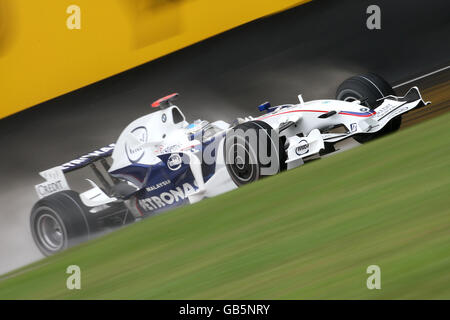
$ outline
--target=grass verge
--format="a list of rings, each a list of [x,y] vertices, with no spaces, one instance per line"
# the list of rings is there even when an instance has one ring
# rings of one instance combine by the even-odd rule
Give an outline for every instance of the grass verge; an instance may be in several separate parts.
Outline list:
[[[450,112],[442,116],[349,151],[258,182],[227,194],[157,216],[13,272],[0,280],[0,299],[450,299],[450,136],[448,128]],[[69,291],[66,287],[66,267],[73,264],[80,266],[82,273],[82,290]],[[366,267],[376,264],[381,268],[381,290],[368,290],[366,286]]]

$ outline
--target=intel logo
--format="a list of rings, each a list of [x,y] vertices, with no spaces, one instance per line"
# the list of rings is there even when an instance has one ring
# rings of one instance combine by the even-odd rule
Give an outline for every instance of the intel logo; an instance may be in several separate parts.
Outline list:
[[[182,162],[182,161],[181,157],[177,154],[172,154],[169,158],[167,162],[167,165],[170,170],[175,171],[181,168]]]
[[[301,155],[305,154],[309,152],[309,143],[305,140],[301,140],[295,150],[295,151],[297,155]]]

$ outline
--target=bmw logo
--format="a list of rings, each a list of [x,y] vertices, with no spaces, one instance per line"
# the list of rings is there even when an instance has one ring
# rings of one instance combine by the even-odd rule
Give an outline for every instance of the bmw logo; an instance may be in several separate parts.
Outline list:
[[[166,114],[162,114],[162,115],[161,119],[164,124],[167,120],[167,118]]]

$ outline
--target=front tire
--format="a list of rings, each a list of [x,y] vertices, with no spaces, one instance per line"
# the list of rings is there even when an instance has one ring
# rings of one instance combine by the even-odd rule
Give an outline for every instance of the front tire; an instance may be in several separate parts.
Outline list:
[[[249,121],[236,126],[226,135],[224,146],[224,152],[226,167],[232,179],[238,187],[258,180],[263,176],[275,174],[285,169],[286,154],[283,143],[271,126],[262,121]],[[267,159],[262,159],[262,155],[267,157]],[[264,141],[260,139],[265,137]],[[267,148],[263,151],[261,148]],[[257,139],[251,138],[252,136]]]
[[[78,244],[86,240],[88,240],[95,228],[95,223],[87,207],[82,203],[78,193],[69,190],[56,193],[40,200],[33,206],[30,218],[31,232],[34,240],[38,248],[44,255],[49,256]]]
[[[372,73],[354,76],[344,81],[338,88],[336,92],[336,99],[349,102],[359,100],[366,106],[373,110],[382,104],[382,101],[377,101],[382,98],[391,95],[395,95],[395,91],[389,83],[380,76]],[[364,143],[387,134],[397,131],[401,125],[401,116],[398,116],[385,125],[385,127],[375,133],[369,134],[363,134],[355,135],[353,138],[360,143]]]

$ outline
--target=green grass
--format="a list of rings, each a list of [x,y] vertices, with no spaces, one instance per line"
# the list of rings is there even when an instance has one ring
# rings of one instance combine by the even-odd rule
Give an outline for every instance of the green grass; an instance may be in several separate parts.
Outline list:
[[[440,117],[360,147],[253,184],[221,196],[154,217],[14,272],[0,282],[0,298],[9,299],[450,299],[450,137],[449,132],[450,112]],[[66,267],[72,264],[80,265],[82,272],[82,290],[66,290]],[[366,268],[373,264],[381,266],[381,290],[368,290],[366,286]]]

